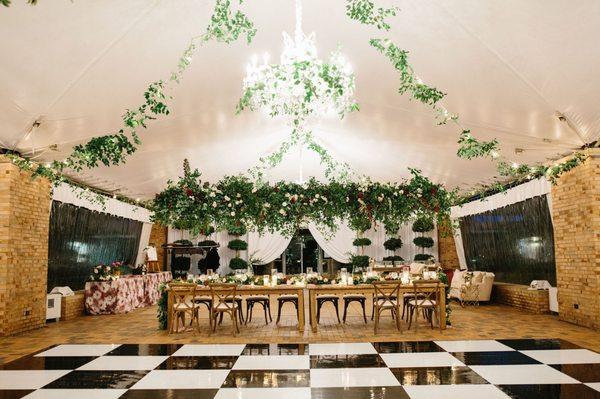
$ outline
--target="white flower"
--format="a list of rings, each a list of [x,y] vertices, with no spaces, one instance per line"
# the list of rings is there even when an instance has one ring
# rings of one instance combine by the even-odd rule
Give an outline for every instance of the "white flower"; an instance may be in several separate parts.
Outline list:
[[[405,193],[405,192],[402,188],[400,191],[401,196],[402,195],[406,194]]]
[[[315,194],[315,198],[319,198],[321,196],[318,194],[319,193]]]
[[[264,203],[264,207],[267,208],[271,207],[270,206],[270,204],[268,203]]]
[[[346,197],[346,202],[349,202],[350,201],[349,197]]]
[[[258,190],[258,188],[254,186],[253,185],[252,192],[252,193],[256,193]]]
[[[417,193],[421,194],[422,193],[422,189],[420,188],[418,188],[417,191]]]
[[[213,201],[212,205],[215,209],[217,207],[217,203],[214,201]]]
[[[231,216],[235,216],[235,212],[233,210],[230,214]]]
[[[237,198],[241,198],[241,194],[239,193],[237,193]]]
[[[225,201],[230,201],[230,199],[227,195],[224,197]]]
[[[286,215],[286,211],[283,209],[281,209],[280,208],[279,213],[284,216]]]
[[[209,196],[212,198],[214,198],[216,196],[215,192],[210,192]]]
[[[283,207],[287,206],[287,202],[283,202],[282,205]]]

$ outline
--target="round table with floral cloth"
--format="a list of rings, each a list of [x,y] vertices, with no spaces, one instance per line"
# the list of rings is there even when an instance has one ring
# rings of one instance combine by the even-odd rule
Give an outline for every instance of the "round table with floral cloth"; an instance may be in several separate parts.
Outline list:
[[[122,277],[112,281],[97,281],[87,282],[85,286],[85,306],[87,314],[95,315],[104,314],[112,314],[125,313],[140,307],[149,306],[156,303],[160,294],[158,290],[160,283],[171,280],[171,272],[161,272],[143,275],[130,275]]]

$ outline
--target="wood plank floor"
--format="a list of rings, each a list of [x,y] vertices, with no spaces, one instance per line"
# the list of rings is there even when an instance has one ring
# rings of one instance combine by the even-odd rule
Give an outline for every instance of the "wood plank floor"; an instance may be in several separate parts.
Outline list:
[[[232,337],[230,321],[224,321],[215,334],[209,335],[205,309],[201,322],[204,332],[193,331],[171,335],[157,329],[156,307],[140,309],[128,314],[100,316],[84,316],[71,321],[52,323],[41,329],[0,339],[0,364],[55,344],[68,343],[257,343],[363,342],[390,341],[535,338],[562,338],[586,348],[600,352],[600,334],[596,331],[559,321],[557,316],[528,314],[511,307],[493,304],[463,308],[452,302],[452,327],[444,331],[432,330],[421,320],[418,333],[413,329],[407,332],[405,323],[401,332],[396,331],[390,317],[383,317],[380,333],[373,335],[373,322],[363,323],[359,305],[351,306],[346,324],[338,324],[332,306],[326,304],[323,310],[318,333],[313,335],[308,324],[303,334],[297,330],[295,314],[291,305],[286,305],[281,322],[277,327],[274,322],[265,326],[261,307],[256,307],[252,323],[241,327],[241,333]],[[276,304],[273,304],[273,319],[276,319]],[[370,306],[366,309],[370,317]]]

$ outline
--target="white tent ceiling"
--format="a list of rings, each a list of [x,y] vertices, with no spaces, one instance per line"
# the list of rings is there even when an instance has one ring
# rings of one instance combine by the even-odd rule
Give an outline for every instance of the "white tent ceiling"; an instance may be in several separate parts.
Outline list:
[[[459,113],[463,122],[480,139],[499,138],[504,153],[517,162],[535,162],[555,158],[600,137],[600,53],[597,42],[600,35],[600,1],[594,0],[428,0],[404,0],[395,2],[402,10],[392,21],[391,37],[399,46],[409,50],[412,64],[422,80],[449,93],[442,103],[449,111]],[[191,37],[204,31],[214,2],[207,0],[156,1],[144,0],[41,0],[37,6],[26,6],[24,0],[14,0],[12,7],[0,9],[0,144],[46,160],[63,158],[76,143],[119,130],[124,109],[137,107],[149,82],[168,77]],[[293,0],[246,0],[243,6],[259,31],[250,47],[241,41],[232,45],[211,44],[199,50],[181,85],[173,91],[172,114],[154,122],[142,133],[143,146],[124,166],[96,169],[77,176],[89,184],[147,199],[164,187],[167,179],[180,176],[182,159],[188,157],[193,167],[199,167],[208,181],[244,171],[278,146],[288,133],[282,120],[271,120],[259,112],[234,113],[246,64],[253,54],[271,53],[271,59],[278,59],[282,46],[281,32],[294,30]],[[354,169],[377,180],[399,180],[407,175],[407,167],[417,167],[436,182],[464,188],[492,179],[495,167],[487,160],[464,161],[456,157],[458,130],[454,125],[436,126],[431,109],[397,94],[398,77],[389,62],[368,45],[368,38],[383,35],[346,18],[343,0],[304,0],[304,31],[317,33],[317,43],[322,59],[340,43],[356,74],[356,98],[362,109],[343,120],[325,119],[314,128],[316,137],[337,159],[349,162]],[[271,179],[297,179],[299,155],[292,153],[272,172]],[[316,156],[304,154],[304,175],[323,176]],[[558,110],[572,122],[571,127],[555,118]],[[43,121],[31,134],[27,134],[35,120]],[[59,151],[39,152],[56,143]],[[524,153],[515,154],[515,148],[524,148]]]

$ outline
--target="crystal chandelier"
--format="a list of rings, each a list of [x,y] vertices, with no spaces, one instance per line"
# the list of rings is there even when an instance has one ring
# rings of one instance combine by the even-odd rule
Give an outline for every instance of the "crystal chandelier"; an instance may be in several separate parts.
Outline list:
[[[287,33],[283,31],[284,47],[279,64],[269,64],[266,54],[262,64],[259,64],[256,55],[247,67],[247,73],[243,83],[244,95],[240,103],[240,108],[265,109],[271,116],[286,115],[292,119],[294,130],[302,128],[300,122],[311,116],[321,116],[332,111],[342,117],[348,112],[358,108],[353,100],[354,90],[354,75],[350,65],[339,51],[333,52],[327,63],[318,58],[314,32],[307,36],[302,30],[302,8],[300,0],[296,0],[296,26],[293,38]]]

